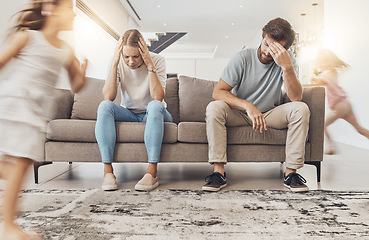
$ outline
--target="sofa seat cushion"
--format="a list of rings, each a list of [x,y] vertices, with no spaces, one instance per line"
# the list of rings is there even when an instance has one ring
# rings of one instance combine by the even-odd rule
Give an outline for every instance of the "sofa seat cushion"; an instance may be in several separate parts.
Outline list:
[[[95,127],[96,121],[92,120],[61,119],[56,119],[58,120],[53,120],[48,123],[47,135],[46,138],[51,141],[81,142],[96,142],[95,133]],[[117,143],[143,143],[144,139],[145,123],[137,122],[116,122],[117,139]],[[174,123],[164,123],[164,134],[163,143],[173,143],[177,142],[177,125]]]
[[[281,129],[283,130],[269,128],[266,132],[260,133],[253,131],[251,126],[242,126],[238,127],[227,127],[227,138],[228,144],[252,144],[275,145],[285,145],[287,133],[287,129]],[[206,123],[202,122],[181,122],[178,126],[178,141],[186,143],[207,143],[206,127]]]

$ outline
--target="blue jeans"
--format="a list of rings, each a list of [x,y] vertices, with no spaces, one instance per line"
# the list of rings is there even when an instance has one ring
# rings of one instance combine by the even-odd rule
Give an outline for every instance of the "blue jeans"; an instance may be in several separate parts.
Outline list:
[[[146,122],[144,138],[149,163],[157,163],[160,159],[160,155],[164,132],[164,122],[172,122],[172,116],[165,108],[162,102],[154,100],[148,104],[147,111],[142,113],[134,113],[127,109],[118,105],[111,101],[104,101],[100,103],[97,113],[97,120],[95,128],[95,134],[102,158],[102,163],[112,163],[114,156],[114,149],[116,141],[116,135],[115,122]]]

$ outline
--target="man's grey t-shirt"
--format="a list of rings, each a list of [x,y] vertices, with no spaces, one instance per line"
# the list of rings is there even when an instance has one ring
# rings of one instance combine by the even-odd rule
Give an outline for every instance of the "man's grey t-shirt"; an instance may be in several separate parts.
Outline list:
[[[257,49],[246,49],[236,53],[231,59],[221,75],[221,79],[223,80],[233,88],[232,93],[237,97],[253,103],[262,113],[266,112],[280,104],[281,93],[283,82],[283,70],[273,61],[272,63],[266,64],[261,63],[257,55]],[[295,70],[297,70],[296,62],[294,56],[289,52]]]

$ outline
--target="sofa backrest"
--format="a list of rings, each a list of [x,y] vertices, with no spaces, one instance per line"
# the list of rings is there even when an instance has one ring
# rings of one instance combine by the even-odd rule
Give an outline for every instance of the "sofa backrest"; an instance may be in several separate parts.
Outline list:
[[[82,90],[74,95],[74,101],[71,118],[75,119],[96,120],[97,116],[97,110],[99,105],[103,100],[102,89],[104,85],[105,81],[100,79],[92,78],[86,78],[86,83]],[[120,103],[120,94],[118,94],[114,102],[118,104]]]
[[[167,109],[171,114],[173,118],[173,122],[178,124],[179,122],[179,109],[178,90],[178,85],[179,85],[177,77],[170,77],[172,78],[168,78],[166,82],[166,90],[165,97],[164,99],[167,104]]]
[[[97,110],[99,105],[103,100],[102,89],[104,85],[105,81],[100,79],[92,78],[86,78],[86,84],[81,91],[74,95],[74,102],[72,110],[71,118],[75,119],[96,120],[97,116]],[[165,100],[168,105],[168,111],[172,114],[174,123],[178,123],[179,119],[178,96],[178,78],[168,78],[166,85],[166,95]],[[119,105],[121,100],[119,91],[114,102]]]
[[[185,76],[179,76],[179,117],[181,122],[205,122],[205,114],[207,105],[212,101],[212,94],[217,82],[213,81],[206,80]]]

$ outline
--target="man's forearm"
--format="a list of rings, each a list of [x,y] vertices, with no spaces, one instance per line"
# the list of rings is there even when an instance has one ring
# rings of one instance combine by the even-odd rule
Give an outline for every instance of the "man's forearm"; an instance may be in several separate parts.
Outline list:
[[[295,73],[293,67],[290,68],[283,71],[284,79],[286,90],[286,92],[291,101],[301,101],[302,97],[303,90],[301,84],[297,78]]]
[[[236,97],[235,95],[228,91],[224,90],[219,90],[213,93],[213,100],[220,100],[225,102],[231,107],[240,110],[246,110],[246,105],[250,102],[246,102],[248,101]]]

